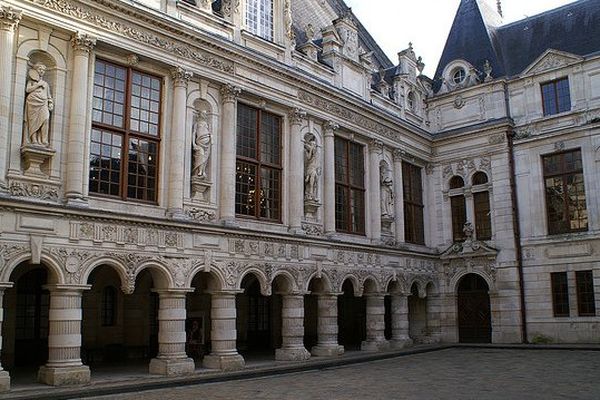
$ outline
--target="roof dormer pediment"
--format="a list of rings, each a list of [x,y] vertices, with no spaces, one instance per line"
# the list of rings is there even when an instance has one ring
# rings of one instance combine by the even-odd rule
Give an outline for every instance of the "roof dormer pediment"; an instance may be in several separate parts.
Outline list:
[[[570,53],[552,49],[548,49],[530,65],[523,71],[522,75],[532,75],[566,66],[583,60],[583,57],[575,55]]]

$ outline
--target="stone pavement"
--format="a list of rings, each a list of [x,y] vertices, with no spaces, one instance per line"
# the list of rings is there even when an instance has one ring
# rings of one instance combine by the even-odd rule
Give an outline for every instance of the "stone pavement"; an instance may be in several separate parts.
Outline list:
[[[302,400],[415,399],[432,400],[455,399],[465,400],[522,399],[532,400],[571,399],[600,400],[600,352],[580,350],[520,350],[483,348],[455,348],[354,365],[261,378],[179,387],[119,395],[113,395],[93,398],[99,400],[179,400],[192,399],[229,400]]]

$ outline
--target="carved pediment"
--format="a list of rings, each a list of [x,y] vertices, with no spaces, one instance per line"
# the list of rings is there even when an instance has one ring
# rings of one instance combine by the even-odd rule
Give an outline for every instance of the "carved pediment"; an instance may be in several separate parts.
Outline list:
[[[569,53],[551,49],[549,49],[524,70],[523,75],[537,74],[545,71],[559,68],[581,61],[583,58],[579,56]]]
[[[468,258],[484,258],[495,259],[498,253],[498,250],[481,241],[467,240],[461,243],[456,243],[450,246],[447,250],[442,253],[441,258],[443,260],[449,260],[459,258],[463,259]]]

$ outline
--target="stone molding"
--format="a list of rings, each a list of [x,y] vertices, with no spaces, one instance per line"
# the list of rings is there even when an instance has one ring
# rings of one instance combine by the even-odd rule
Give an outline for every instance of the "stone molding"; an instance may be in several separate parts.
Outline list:
[[[71,38],[71,45],[75,51],[83,52],[88,54],[92,51],[96,44],[97,39],[85,33],[78,32]]]

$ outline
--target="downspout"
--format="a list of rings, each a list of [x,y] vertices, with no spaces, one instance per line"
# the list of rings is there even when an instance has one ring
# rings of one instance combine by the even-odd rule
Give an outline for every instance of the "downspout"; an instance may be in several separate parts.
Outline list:
[[[515,245],[516,258],[519,281],[521,320],[522,338],[522,342],[528,344],[527,321],[527,315],[525,301],[524,274],[523,271],[523,254],[521,242],[521,231],[520,216],[516,188],[516,172],[515,165],[516,163],[514,151],[514,133],[511,125],[507,132],[507,137],[509,154],[510,184],[511,199],[513,211],[513,233]],[[504,84],[506,115],[512,121],[510,109],[510,103],[507,83]]]

